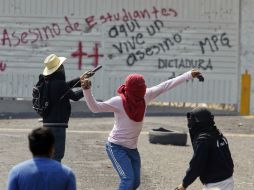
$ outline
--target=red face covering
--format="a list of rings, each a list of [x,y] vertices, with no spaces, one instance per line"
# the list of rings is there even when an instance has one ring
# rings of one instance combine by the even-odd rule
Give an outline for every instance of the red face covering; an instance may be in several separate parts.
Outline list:
[[[119,87],[117,91],[121,97],[123,102],[123,104],[125,111],[129,117],[131,119],[137,122],[138,122],[142,121],[144,116],[145,108],[146,107],[144,98],[146,91],[146,86],[145,81],[142,75],[138,74],[132,74],[126,77],[125,84],[124,84]]]

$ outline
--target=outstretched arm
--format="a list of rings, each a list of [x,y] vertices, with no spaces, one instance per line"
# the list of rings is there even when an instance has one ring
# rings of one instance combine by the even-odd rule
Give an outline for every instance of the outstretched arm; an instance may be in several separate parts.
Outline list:
[[[197,70],[193,69],[193,70],[187,72],[183,74],[172,79],[170,79],[159,84],[150,88],[147,88],[146,95],[146,102],[150,102],[151,101],[157,97],[161,94],[169,90],[186,81],[196,77],[201,76],[201,73]]]
[[[186,81],[186,80],[190,80],[190,79],[198,77],[198,76],[202,76],[201,74],[198,70],[194,69],[193,69],[181,75],[163,82],[157,85],[150,88],[147,88],[146,93],[146,102],[148,103],[154,99],[161,94],[169,90]]]
[[[69,88],[81,87],[80,78],[78,77],[74,79],[67,82],[66,82]]]
[[[74,90],[69,90],[66,96],[66,98],[70,99],[74,101],[78,101],[79,100],[83,97],[83,93],[82,90],[72,91]]]
[[[84,73],[84,74],[79,77],[67,82],[67,84],[69,87],[70,88],[82,87],[81,86],[81,81],[85,79],[89,78],[95,74],[95,72],[91,70]],[[100,67],[101,69],[101,66]]]

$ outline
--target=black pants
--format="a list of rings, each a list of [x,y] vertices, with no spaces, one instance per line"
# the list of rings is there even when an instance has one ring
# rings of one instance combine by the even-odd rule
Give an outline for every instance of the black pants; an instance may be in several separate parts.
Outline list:
[[[54,147],[55,145],[55,151],[53,157],[53,159],[59,162],[63,159],[65,151],[66,132],[66,126],[62,127],[58,126],[57,127],[51,126],[53,127],[49,126],[51,127],[47,127],[50,128],[55,138],[55,142]]]

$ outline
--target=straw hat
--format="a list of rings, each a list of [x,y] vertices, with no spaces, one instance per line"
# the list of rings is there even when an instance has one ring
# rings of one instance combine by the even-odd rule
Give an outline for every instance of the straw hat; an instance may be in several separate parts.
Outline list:
[[[51,74],[55,72],[63,63],[67,58],[63,57],[59,57],[54,54],[50,54],[52,55],[47,56],[44,61],[45,68],[43,72],[43,75],[46,76]]]

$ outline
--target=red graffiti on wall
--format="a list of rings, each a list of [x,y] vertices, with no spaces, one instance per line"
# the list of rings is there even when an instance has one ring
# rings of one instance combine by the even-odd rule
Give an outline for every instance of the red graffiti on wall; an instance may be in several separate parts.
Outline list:
[[[98,44],[96,43],[95,42],[95,47],[93,48],[94,52],[94,54],[91,54],[87,56],[90,57],[94,57],[94,59],[93,66],[96,67],[97,67],[99,59],[99,57],[103,57],[105,55],[99,54],[98,48]]]
[[[154,6],[150,9],[143,9],[139,10],[129,11],[123,8],[122,9],[121,11],[114,13],[109,13],[103,14],[98,17],[92,15],[85,18],[85,21],[87,25],[90,29],[97,25],[98,24],[103,24],[108,22],[121,21],[126,22],[134,19],[138,20],[143,19],[157,19],[161,17],[176,17],[178,16],[178,12],[175,9],[171,8],[159,8]]]
[[[87,54],[88,53],[84,53],[83,50],[82,42],[80,41],[78,45],[78,50],[77,50],[70,55],[73,57],[78,57],[79,61],[78,59],[78,69],[81,70],[82,64],[82,60],[83,56],[86,56]]]
[[[0,61],[0,69],[1,73],[3,70],[4,72],[6,68],[6,64],[2,61]]]
[[[13,31],[5,28],[1,31],[0,29],[0,46],[15,47],[28,44],[32,44],[36,43],[50,40],[63,35],[70,34],[73,32],[86,32],[93,28],[93,27],[97,25],[101,25],[110,22],[121,21],[125,22],[130,21],[134,19],[139,20],[143,19],[144,20],[156,20],[162,17],[177,17],[178,13],[175,9],[171,8],[159,8],[154,6],[149,9],[146,8],[132,11],[127,10],[123,8],[119,11],[114,13],[107,13],[96,16],[97,15],[90,15],[84,18],[83,22],[76,21],[72,18],[64,17],[64,22],[60,24],[61,23],[54,22],[43,25],[44,26],[29,27],[22,31]],[[87,26],[85,30],[82,29],[84,24]],[[28,25],[30,23],[23,23]]]
[[[73,57],[78,57],[78,69],[80,70],[82,69],[83,61],[83,56],[87,56],[88,58],[93,57],[94,57],[94,60],[92,64],[95,68],[97,66],[99,61],[99,57],[103,57],[105,55],[99,54],[98,45],[99,44],[95,43],[95,47],[93,49],[93,54],[89,54],[85,52],[83,52],[83,46],[81,41],[79,41],[78,48],[78,49],[70,55]]]

